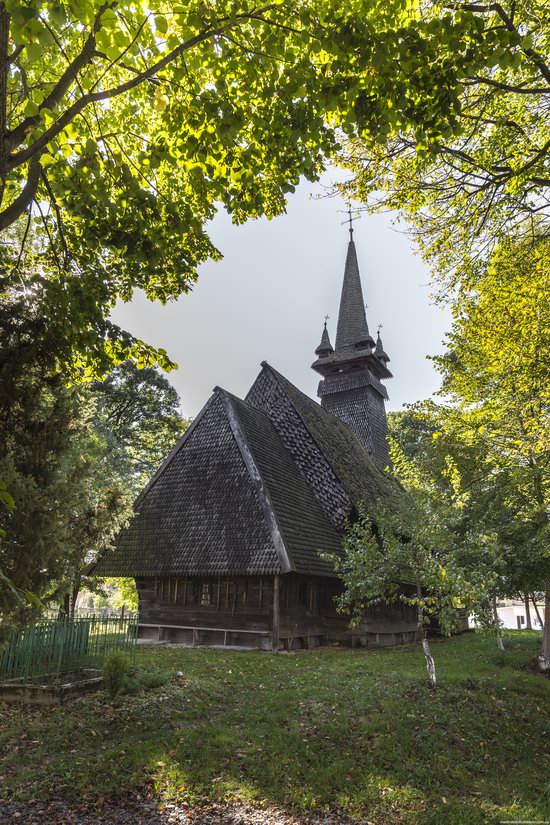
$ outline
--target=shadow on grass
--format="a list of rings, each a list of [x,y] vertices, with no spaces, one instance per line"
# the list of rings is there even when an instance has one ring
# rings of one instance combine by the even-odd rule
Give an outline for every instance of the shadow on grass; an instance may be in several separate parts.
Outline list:
[[[157,794],[193,803],[207,799],[234,799],[287,807],[303,814],[335,808],[364,822],[472,825],[508,819],[550,820],[550,802],[547,789],[550,682],[521,671],[520,665],[536,651],[536,634],[517,634],[509,640],[508,660],[499,654],[492,638],[472,634],[434,645],[441,686],[434,692],[425,685],[422,654],[416,647],[381,651],[346,651],[331,649],[279,657],[169,648],[139,652],[144,664],[186,674],[162,688],[109,705],[102,699],[76,702],[47,719],[43,712],[33,713],[27,727],[29,739],[40,742],[35,758],[2,758],[3,767],[13,771],[14,794],[55,793],[70,797],[123,794],[148,781]],[[15,740],[23,729],[14,717],[11,727]],[[2,740],[11,728],[2,724]]]

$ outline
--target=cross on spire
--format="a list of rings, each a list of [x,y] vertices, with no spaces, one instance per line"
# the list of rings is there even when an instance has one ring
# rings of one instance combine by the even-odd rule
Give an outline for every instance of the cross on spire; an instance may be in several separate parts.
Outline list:
[[[355,214],[352,213],[351,203],[348,203],[348,207],[347,212],[348,216],[347,219],[340,223],[342,224],[340,225],[349,224],[350,241],[353,240],[353,221],[359,219],[360,216],[357,210],[355,210]]]

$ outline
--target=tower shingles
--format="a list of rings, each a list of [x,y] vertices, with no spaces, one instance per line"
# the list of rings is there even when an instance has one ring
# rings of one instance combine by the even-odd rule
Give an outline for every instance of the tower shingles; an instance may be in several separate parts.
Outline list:
[[[369,332],[362,289],[355,244],[351,236],[347,252],[340,303],[336,339],[336,352],[342,353],[349,348],[359,347],[362,343],[366,347],[374,347],[374,342]]]
[[[348,247],[340,303],[335,348],[332,352],[318,346],[316,351],[317,359],[312,366],[324,377],[317,388],[322,407],[350,426],[379,466],[386,467],[389,463],[385,401],[388,396],[382,380],[392,376],[387,366],[389,359],[382,347],[380,335],[376,345],[369,332],[355,244],[351,232]]]

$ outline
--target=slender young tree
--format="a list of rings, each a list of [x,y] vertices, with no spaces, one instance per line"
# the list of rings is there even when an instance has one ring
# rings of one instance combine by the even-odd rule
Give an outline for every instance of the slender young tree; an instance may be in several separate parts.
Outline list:
[[[462,504],[460,493],[443,497],[437,480],[422,472],[417,464],[406,456],[396,443],[392,440],[391,454],[394,471],[405,490],[399,507],[381,502],[368,510],[363,509],[358,520],[347,528],[343,557],[333,559],[346,589],[340,600],[340,609],[352,612],[355,621],[359,620],[366,606],[383,602],[401,601],[417,609],[417,635],[422,644],[429,683],[435,687],[437,682],[435,661],[430,646],[426,627],[435,620],[443,633],[450,634],[462,625],[458,608],[481,615],[485,612],[487,592],[493,575],[486,566],[463,564],[462,546],[478,545],[482,557],[482,546],[492,538],[472,531],[464,532],[461,512]]]

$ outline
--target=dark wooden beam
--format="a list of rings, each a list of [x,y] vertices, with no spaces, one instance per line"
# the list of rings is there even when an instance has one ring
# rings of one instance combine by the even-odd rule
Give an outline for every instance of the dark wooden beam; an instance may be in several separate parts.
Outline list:
[[[273,611],[272,634],[272,649],[273,653],[279,653],[279,640],[280,618],[279,596],[280,584],[280,578],[278,574],[275,574],[273,581]]]

